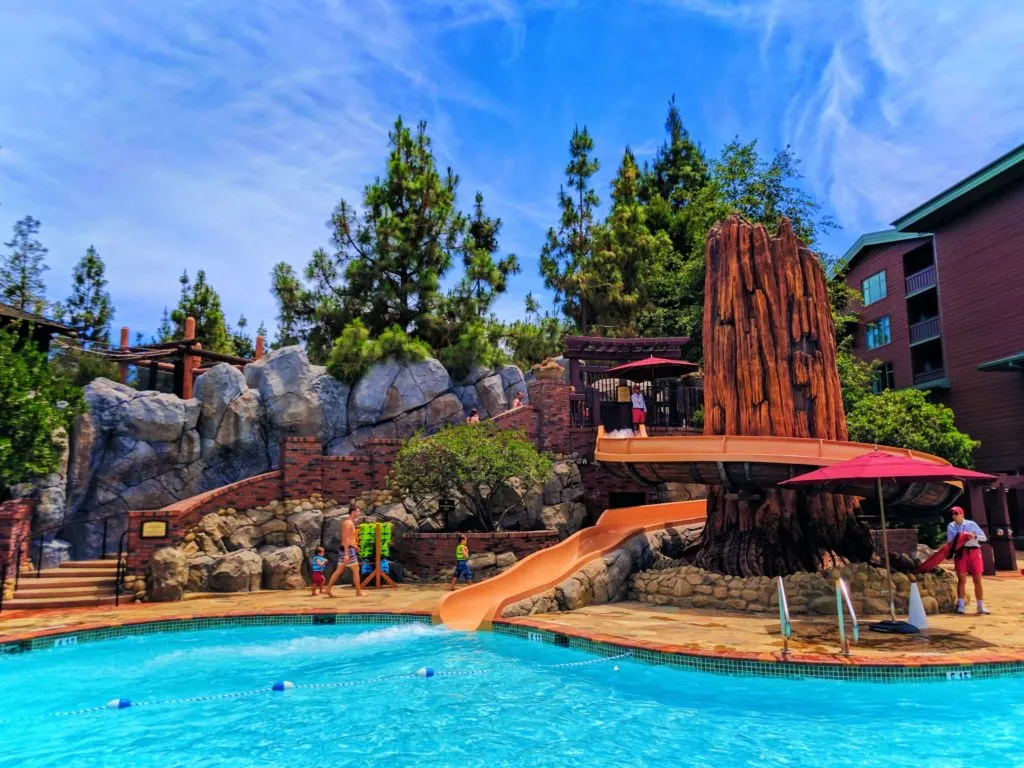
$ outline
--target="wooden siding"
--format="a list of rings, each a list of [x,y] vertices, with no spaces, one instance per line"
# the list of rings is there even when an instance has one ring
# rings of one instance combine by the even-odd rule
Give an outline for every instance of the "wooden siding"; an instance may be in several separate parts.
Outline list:
[[[945,364],[952,389],[938,396],[955,411],[958,427],[983,443],[975,457],[980,469],[996,472],[1024,469],[1024,374],[1008,372],[978,372],[978,364],[1024,351],[1024,181],[1019,181],[935,227]]]
[[[886,272],[886,297],[860,310],[861,322],[855,329],[855,354],[865,361],[879,360],[893,364],[895,385],[898,389],[913,385],[907,309],[905,294],[905,277],[903,267],[903,255],[923,245],[924,239],[916,239],[877,247],[859,257],[846,277],[846,284],[860,292],[862,281],[882,270]],[[889,314],[891,344],[868,350],[865,336],[867,324]]]

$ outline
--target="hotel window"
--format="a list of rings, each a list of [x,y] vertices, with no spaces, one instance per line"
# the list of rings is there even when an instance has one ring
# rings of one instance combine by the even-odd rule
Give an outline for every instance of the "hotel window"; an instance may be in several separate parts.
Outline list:
[[[890,326],[890,320],[889,316],[884,316],[868,324],[866,330],[866,340],[868,349],[874,349],[885,345],[891,343]]]
[[[886,362],[880,365],[878,369],[876,369],[874,378],[872,382],[872,390],[875,395],[885,390],[895,388],[894,381],[894,372],[892,363]]]
[[[887,297],[886,274],[883,270],[862,281],[863,304],[865,307]]]

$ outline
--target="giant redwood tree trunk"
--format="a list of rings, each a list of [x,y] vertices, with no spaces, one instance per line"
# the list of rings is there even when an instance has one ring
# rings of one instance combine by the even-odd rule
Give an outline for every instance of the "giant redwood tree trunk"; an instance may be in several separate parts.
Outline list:
[[[705,305],[703,323],[705,370],[705,434],[803,437],[847,440],[847,427],[842,404],[831,313],[824,272],[816,256],[800,243],[786,218],[780,224],[778,237],[772,238],[763,225],[752,225],[737,214],[719,223],[709,233],[706,249]],[[709,490],[707,523],[697,562],[699,566],[732,575],[777,575],[819,568],[829,554],[863,562],[873,551],[868,530],[855,519],[856,502],[848,497],[769,488],[760,493],[734,494],[719,486]]]

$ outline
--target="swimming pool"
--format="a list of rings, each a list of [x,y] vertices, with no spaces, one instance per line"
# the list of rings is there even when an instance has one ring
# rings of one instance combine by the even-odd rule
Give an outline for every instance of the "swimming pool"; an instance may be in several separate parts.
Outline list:
[[[488,633],[458,634],[420,624],[386,626],[342,625],[241,627],[129,637],[0,658],[0,766],[458,766],[714,766],[900,766],[948,768],[1017,765],[1024,750],[1024,679],[1013,678],[947,683],[883,684],[725,676],[643,665],[627,658],[603,659],[575,650]],[[116,696],[147,704],[120,710],[102,708]],[[283,693],[270,693],[271,683],[285,678],[300,687]],[[439,673],[428,680],[414,675],[425,666]],[[100,709],[79,714],[56,714],[96,707]]]

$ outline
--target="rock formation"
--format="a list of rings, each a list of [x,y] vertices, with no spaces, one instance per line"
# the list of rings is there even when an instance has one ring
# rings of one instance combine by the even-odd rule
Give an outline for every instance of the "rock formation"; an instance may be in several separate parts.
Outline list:
[[[39,488],[40,510],[36,524],[103,517],[132,509],[155,508],[278,467],[280,438],[290,435],[316,437],[331,455],[349,455],[374,438],[406,438],[423,429],[428,433],[462,420],[471,402],[485,417],[506,410],[516,391],[526,390],[522,373],[514,366],[474,371],[472,378],[454,385],[445,369],[433,358],[413,363],[379,362],[352,388],[332,378],[323,367],[311,365],[301,347],[285,347],[245,367],[244,373],[227,364],[218,365],[195,380],[195,399],[182,400],[171,394],[137,390],[101,378],[84,388],[89,412],[80,417],[72,433],[64,502],[64,474],[47,479]],[[77,557],[95,556],[100,548],[102,526],[76,526],[70,530]],[[115,521],[108,528],[108,546],[115,549],[122,527]]]
[[[798,241],[788,220],[780,222],[778,237],[771,238],[763,225],[752,225],[736,214],[715,225],[707,240],[704,320],[705,392],[705,435],[781,436],[846,440],[847,430],[837,369],[833,327],[824,272],[818,258]],[[818,569],[829,552],[858,562],[868,559],[873,551],[867,529],[854,519],[855,503],[847,497],[770,489],[758,498],[739,498],[721,488],[709,489],[707,526],[696,564],[711,571],[743,576],[778,575]]]

